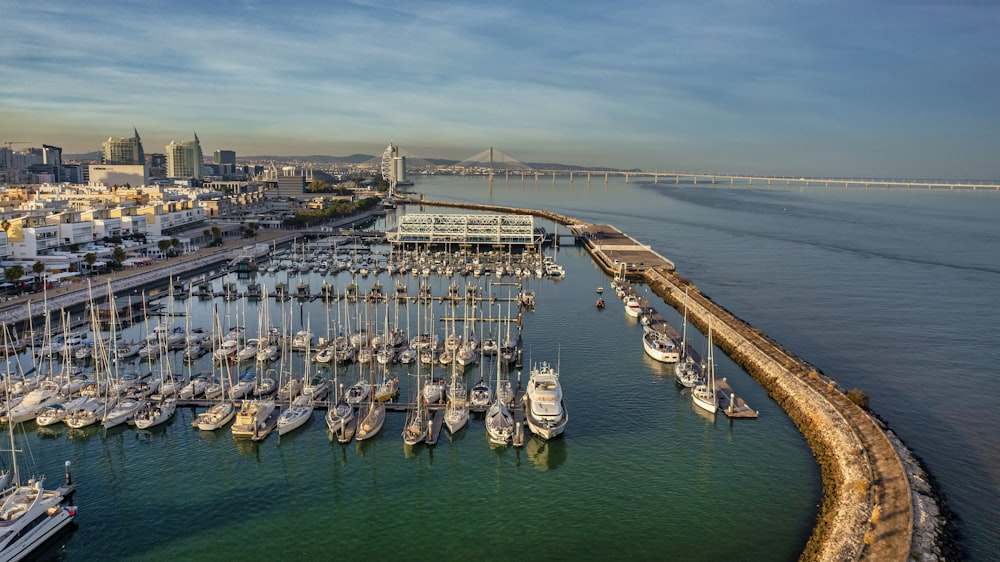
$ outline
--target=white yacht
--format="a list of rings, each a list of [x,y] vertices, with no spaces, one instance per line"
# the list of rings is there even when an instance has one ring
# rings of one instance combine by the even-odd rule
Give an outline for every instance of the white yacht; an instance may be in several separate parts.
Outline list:
[[[211,406],[204,412],[199,414],[194,422],[194,426],[200,430],[205,431],[214,431],[223,427],[233,419],[236,411],[234,402],[227,400],[223,400]]]
[[[680,351],[678,346],[674,340],[667,335],[652,328],[645,327],[643,337],[643,345],[645,353],[657,361],[667,363],[677,363],[680,358]]]
[[[244,400],[239,411],[236,415],[236,419],[231,428],[232,433],[234,437],[247,437],[256,438],[267,426],[267,420],[275,408],[275,400],[267,399],[265,400]]]
[[[549,364],[543,361],[532,368],[525,392],[525,399],[526,419],[529,429],[536,435],[544,439],[550,439],[559,435],[563,432],[568,422],[568,415],[565,408],[561,386],[559,380],[559,373]]]
[[[45,542],[69,524],[76,515],[76,506],[61,506],[64,496],[60,490],[45,490],[43,486],[44,478],[29,480],[27,484],[18,486],[6,497],[0,509],[0,560],[20,560],[28,556]]]
[[[630,295],[626,297],[624,306],[625,308],[625,312],[629,317],[638,318],[642,312],[642,308],[638,298],[634,295]]]

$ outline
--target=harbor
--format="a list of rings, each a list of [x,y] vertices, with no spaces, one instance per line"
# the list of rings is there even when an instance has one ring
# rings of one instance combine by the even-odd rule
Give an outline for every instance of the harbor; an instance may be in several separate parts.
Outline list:
[[[612,278],[619,276],[624,264],[625,274],[632,282],[646,280],[648,269],[643,268],[660,266],[659,271],[667,277],[672,276],[673,264],[662,262],[657,262],[655,253],[649,254],[641,254],[642,250],[637,248],[638,244],[634,245],[618,243],[614,244],[615,248],[603,247],[605,248],[592,248],[587,245],[586,237],[578,238],[581,242],[580,247],[592,254],[596,253],[602,257],[595,262],[603,265],[606,275]],[[428,301],[441,305],[449,306],[467,301],[464,296],[458,299],[449,296],[450,290],[444,282],[437,280],[437,273],[428,278],[428,285],[432,285],[437,289],[428,299],[422,299],[417,295],[411,295],[408,291],[403,299],[371,298],[361,297],[352,301],[345,292],[330,293],[321,291],[318,296],[310,290],[307,298],[296,300],[287,299],[292,308],[300,306],[322,306],[326,300],[341,303],[341,307],[345,303],[360,303],[362,307],[374,304],[385,307],[391,300],[398,303],[405,308],[407,306],[417,306]],[[498,297],[498,301],[488,298],[473,301],[478,308],[486,304],[500,304],[499,308],[507,308],[507,305],[517,306],[517,294],[529,287],[538,297],[538,311],[531,314],[545,313],[546,302],[544,298],[544,285],[537,285],[539,277],[532,275],[530,281],[522,281],[522,287],[515,289],[508,289],[507,297]],[[210,278],[213,285],[213,293],[210,301],[201,304],[203,311],[210,302],[214,305],[219,304],[216,299],[225,302],[226,300],[220,287],[227,282],[228,273]],[[730,408],[725,401],[732,396],[732,391],[724,377],[719,382],[720,409],[724,412]],[[283,279],[283,275],[277,272],[269,274],[262,270],[252,282],[258,282],[265,287],[273,282]],[[706,313],[703,304],[692,306],[692,320],[704,329]],[[662,293],[674,296],[673,300],[663,299],[667,303],[676,306],[677,299],[676,292],[669,292],[657,285],[658,279],[654,278],[652,282],[645,283],[651,288],[655,290],[657,294],[663,297]],[[435,323],[453,324],[465,322],[466,317],[457,315],[446,316],[442,314],[434,319]],[[386,409],[390,411],[405,411],[416,404],[412,402],[398,402],[387,404]],[[171,297],[166,297],[166,291],[162,290],[155,295],[161,299],[172,299],[176,301],[173,305],[174,309],[182,306],[183,299],[177,299],[175,295]],[[677,331],[664,320],[662,324],[654,317],[654,324],[666,331],[673,330],[670,335],[677,337]],[[192,413],[199,407],[205,407],[204,403],[184,402],[179,402],[178,406],[189,408]],[[520,441],[522,447],[538,447],[535,438]],[[491,317],[495,323],[510,323],[510,316],[505,320],[501,320],[499,314]],[[716,311],[711,311],[714,322],[723,320],[723,316]],[[429,442],[434,443],[438,442],[439,433],[432,432]],[[316,280],[323,277],[315,277],[316,273],[312,271],[310,286],[315,286]],[[717,336],[725,340],[729,337],[723,328]],[[485,325],[491,321],[481,316],[477,319]],[[371,287],[358,287],[362,295],[366,290],[370,292]],[[444,410],[439,406],[429,408],[436,413]],[[512,408],[511,412],[516,418],[518,414],[517,408]],[[551,281],[544,278],[543,283],[560,283],[560,281]],[[696,295],[691,295],[692,301],[701,302]],[[735,403],[735,407],[739,409],[741,397]],[[437,431],[440,432],[441,422],[436,422]],[[284,302],[286,299],[274,299],[275,303]],[[727,347],[728,343],[719,343],[720,347]],[[323,406],[318,404],[317,409],[323,411]],[[340,272],[341,277],[351,272]],[[638,253],[611,253],[625,251]],[[417,277],[423,279],[422,271]],[[699,306],[703,307],[701,311],[696,311]],[[623,249],[622,246],[629,246],[628,250]],[[391,285],[383,281],[383,285],[391,286]],[[336,284],[343,286],[343,282],[337,282]],[[288,436],[282,436],[286,441]],[[574,223],[580,225],[579,220]],[[246,279],[241,283],[248,283]],[[383,275],[389,272],[384,270]],[[267,277],[272,274],[276,277]],[[371,282],[374,283],[374,275]],[[285,403],[279,403],[280,407]],[[515,446],[518,442],[512,442]],[[588,232],[588,229],[581,232]],[[289,283],[290,287],[294,283]],[[488,292],[488,288],[483,290]],[[334,294],[337,298],[332,298]],[[518,328],[522,327],[519,323]]]

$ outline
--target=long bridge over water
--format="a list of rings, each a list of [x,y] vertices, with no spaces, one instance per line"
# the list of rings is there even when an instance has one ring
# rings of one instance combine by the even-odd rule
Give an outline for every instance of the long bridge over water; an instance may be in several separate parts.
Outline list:
[[[524,183],[532,178],[536,184],[549,179],[555,184],[557,177],[567,178],[571,182],[585,179],[589,183],[596,178],[608,183],[611,177],[624,177],[626,183],[630,183],[633,179],[650,180],[654,183],[690,184],[695,185],[766,186],[844,188],[928,189],[965,190],[987,190],[1000,191],[1000,183],[963,181],[838,178],[794,177],[758,175],[740,175],[682,172],[621,170],[529,169],[502,169],[488,173],[490,181],[501,179],[509,183],[512,179]]]

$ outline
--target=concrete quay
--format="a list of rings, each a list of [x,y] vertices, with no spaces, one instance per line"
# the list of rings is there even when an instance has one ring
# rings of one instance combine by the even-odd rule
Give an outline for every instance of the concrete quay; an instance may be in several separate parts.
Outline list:
[[[686,290],[689,320],[705,332],[711,318],[715,343],[754,377],[787,413],[806,438],[822,471],[823,501],[816,525],[801,558],[809,560],[879,560],[936,559],[940,557],[939,535],[942,519],[925,515],[937,512],[937,505],[926,506],[929,496],[914,488],[923,482],[918,464],[903,462],[897,448],[900,444],[883,425],[850,399],[834,381],[707,297],[675,274],[673,263],[614,228],[591,224],[549,211],[476,204],[419,200],[412,203],[430,206],[456,207],[491,212],[532,214],[567,226],[608,275],[620,275],[623,262],[627,278],[645,283],[674,308],[683,310]]]

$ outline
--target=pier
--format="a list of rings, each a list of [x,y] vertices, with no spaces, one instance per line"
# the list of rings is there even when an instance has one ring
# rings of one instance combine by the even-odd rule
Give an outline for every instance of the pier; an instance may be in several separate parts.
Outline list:
[[[883,426],[867,412],[850,400],[836,382],[805,361],[793,355],[752,326],[702,295],[694,286],[684,282],[676,275],[673,262],[628,237],[618,238],[613,227],[609,230],[551,211],[420,199],[413,204],[532,214],[553,220],[579,234],[578,239],[607,274],[644,282],[667,303],[681,311],[687,290],[689,319],[704,331],[711,320],[715,344],[747,371],[789,415],[809,443],[821,469],[824,499],[817,524],[803,554],[804,558],[827,560],[904,560],[908,558],[914,533],[913,500],[908,475]],[[625,244],[610,244],[604,234],[610,233]]]

